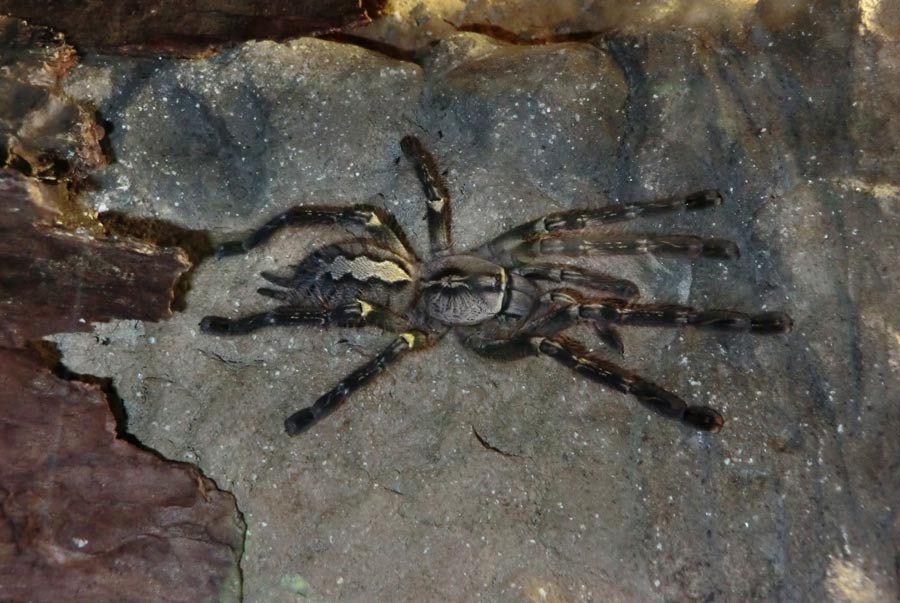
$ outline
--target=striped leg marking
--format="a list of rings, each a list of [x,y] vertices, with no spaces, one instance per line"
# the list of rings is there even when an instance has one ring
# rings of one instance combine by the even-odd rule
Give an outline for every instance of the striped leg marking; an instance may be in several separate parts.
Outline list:
[[[415,136],[406,136],[401,140],[400,145],[405,156],[413,165],[423,188],[427,204],[427,220],[432,254],[439,255],[449,250],[452,246],[450,195],[434,159]]]
[[[606,206],[594,209],[582,209],[557,212],[522,224],[500,235],[481,247],[478,251],[494,257],[504,258],[517,247],[528,241],[568,231],[573,231],[600,226],[610,223],[632,220],[641,217],[649,217],[684,210],[691,211],[715,207],[722,203],[721,193],[714,190],[703,190],[681,197],[677,197],[642,203],[630,203]]]
[[[539,353],[550,357],[580,374],[596,382],[633,396],[647,408],[663,416],[679,420],[697,429],[713,432],[719,431],[724,423],[723,417],[714,409],[703,406],[690,406],[678,396],[644,379],[637,374],[588,352],[579,342],[563,336],[531,338],[531,343]]]
[[[393,216],[378,208],[362,205],[358,205],[344,208],[324,206],[302,206],[292,208],[274,217],[244,239],[226,242],[217,247],[216,252],[217,257],[222,257],[241,254],[265,243],[278,231],[285,227],[291,227],[321,225],[337,225],[353,230],[361,230],[387,241],[393,249],[403,250],[412,255],[404,240],[402,233],[396,228]]]
[[[636,304],[609,299],[593,301],[579,305],[579,315],[587,319],[607,321],[624,325],[635,326],[690,327],[728,331],[747,332],[758,334],[780,334],[789,332],[792,327],[792,320],[787,314],[780,312],[770,312],[751,314],[730,310],[715,309],[709,310],[698,310],[687,306],[647,304]]]
[[[617,255],[633,255],[646,254],[676,256],[695,258],[734,259],[739,257],[739,250],[736,244],[728,240],[716,238],[706,238],[690,235],[660,235],[654,234],[609,236],[595,233],[587,233],[580,235],[566,234],[562,235],[548,235],[523,242],[510,251],[514,258],[525,258],[546,255],[580,256],[594,254]]]
[[[203,333],[229,336],[246,334],[269,326],[289,326],[307,324],[317,324],[323,326],[333,325],[348,327],[359,327],[369,324],[380,324],[390,318],[382,315],[385,310],[361,300],[357,300],[331,309],[325,308],[306,308],[294,306],[280,306],[269,311],[233,319],[216,316],[205,316],[200,323],[200,328]]]
[[[407,352],[425,347],[428,339],[424,333],[417,331],[412,331],[401,334],[388,346],[367,363],[356,369],[310,406],[297,411],[285,420],[285,429],[288,435],[293,436],[300,434],[320,420],[333,412],[344,403],[351,394],[370,383],[385,370],[387,366],[401,358]]]

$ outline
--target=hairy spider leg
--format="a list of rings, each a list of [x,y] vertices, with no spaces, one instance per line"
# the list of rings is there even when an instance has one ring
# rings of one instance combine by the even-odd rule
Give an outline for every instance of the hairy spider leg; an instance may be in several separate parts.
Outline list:
[[[563,263],[537,263],[533,264],[524,264],[510,270],[515,274],[534,280],[546,281],[559,284],[568,284],[579,286],[622,299],[635,299],[639,297],[640,293],[636,284],[628,280],[614,277],[610,275]]]
[[[423,188],[427,201],[427,220],[431,251],[434,256],[445,254],[452,249],[451,216],[451,203],[448,190],[434,159],[417,138],[411,135],[403,138],[400,143],[401,148],[405,156],[413,165]]]
[[[692,258],[703,257],[721,259],[733,259],[739,257],[739,250],[734,242],[717,238],[706,238],[690,235],[646,234],[618,234],[613,237],[597,233],[586,233],[577,235],[554,233],[541,238],[524,242],[509,252],[512,257],[518,260],[525,258],[543,255],[558,255],[577,256],[595,253],[610,255],[626,255],[647,254],[677,256]]]
[[[390,213],[382,209],[366,205],[355,205],[348,207],[314,206],[300,206],[289,209],[271,219],[244,239],[226,242],[217,247],[216,256],[221,257],[242,254],[268,241],[276,232],[285,227],[321,225],[337,225],[350,229],[361,230],[387,242],[392,249],[399,251],[410,257],[415,257],[407,242],[405,236]]]
[[[681,197],[669,198],[647,202],[609,205],[594,209],[577,209],[553,213],[519,225],[503,233],[476,249],[477,253],[498,259],[503,262],[512,263],[510,252],[525,243],[559,232],[579,230],[616,222],[628,221],[641,217],[648,217],[685,210],[690,211],[711,208],[722,204],[722,196],[717,190],[703,190]]]
[[[370,325],[379,326],[390,330],[400,321],[400,317],[384,308],[361,300],[357,300],[332,308],[316,307],[310,308],[287,305],[277,307],[269,311],[232,319],[216,316],[206,316],[201,320],[200,328],[204,333],[223,335],[243,335],[269,326],[288,326],[304,324],[318,324],[324,326],[360,327]]]
[[[618,331],[605,319],[582,316],[580,309],[581,294],[576,290],[562,288],[549,291],[541,298],[541,303],[545,307],[522,326],[519,333],[526,333],[532,336],[549,336],[556,335],[581,322],[586,322],[590,323],[601,342],[615,351],[620,355],[624,355],[624,343]]]
[[[333,412],[346,401],[350,395],[371,382],[384,371],[387,366],[398,360],[409,351],[423,349],[428,342],[427,336],[421,331],[409,331],[399,335],[384,349],[367,363],[353,371],[328,392],[322,396],[311,405],[292,414],[285,421],[285,429],[288,435],[294,436],[304,431],[320,420]]]
[[[552,337],[539,337],[531,338],[531,342],[537,352],[550,357],[593,381],[633,396],[647,408],[663,416],[681,421],[697,429],[713,432],[719,431],[724,423],[723,417],[714,409],[704,406],[692,406],[673,393],[646,380],[637,374],[587,351],[581,343],[573,339],[560,335]]]
[[[292,291],[283,289],[278,290],[266,287],[256,289],[258,294],[285,302],[289,302],[293,301]]]
[[[687,306],[668,304],[640,304],[611,299],[596,299],[577,303],[579,316],[589,320],[605,321],[630,326],[690,327],[726,331],[747,332],[755,334],[781,334],[789,332],[792,327],[792,319],[784,312],[767,312],[752,314],[726,309],[712,309],[700,310]]]

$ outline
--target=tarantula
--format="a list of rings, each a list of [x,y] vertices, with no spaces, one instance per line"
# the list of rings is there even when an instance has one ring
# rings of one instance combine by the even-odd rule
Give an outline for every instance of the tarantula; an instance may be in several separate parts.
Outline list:
[[[468,252],[455,252],[452,245],[450,196],[433,158],[416,137],[407,136],[399,142],[403,153],[413,165],[425,192],[430,250],[428,261],[419,260],[394,219],[383,209],[362,205],[347,207],[299,206],[278,215],[242,240],[226,242],[216,249],[219,257],[243,253],[263,244],[281,227],[336,224],[360,237],[319,248],[300,261],[288,278],[263,271],[262,277],[280,288],[259,288],[258,293],[283,303],[268,311],[232,319],[209,315],[200,322],[202,332],[221,335],[241,335],[267,326],[309,324],[348,327],[375,326],[398,335],[390,344],[313,403],[289,416],[284,423],[289,436],[300,433],[341,406],[350,394],[369,383],[408,352],[428,348],[452,330],[464,345],[482,355],[505,359],[544,354],[592,380],[635,397],[650,410],[700,430],[718,432],[725,420],[711,407],[690,405],[673,393],[592,352],[562,332],[579,323],[592,325],[601,342],[622,354],[623,346],[615,325],[693,327],[764,334],[785,333],[791,329],[791,319],[781,311],[750,314],[724,309],[698,310],[685,306],[636,303],[640,291],[633,282],[563,262],[545,261],[544,256],[579,256],[585,254],[652,254],[729,259],[739,256],[733,241],[689,235],[598,233],[596,226],[683,210],[700,210],[720,205],[723,197],[714,189],[646,203],[631,203],[553,213],[521,224]]]

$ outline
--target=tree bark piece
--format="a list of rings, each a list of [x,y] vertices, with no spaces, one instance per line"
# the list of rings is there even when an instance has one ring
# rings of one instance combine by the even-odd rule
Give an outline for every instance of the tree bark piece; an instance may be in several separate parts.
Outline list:
[[[335,31],[348,26],[367,23],[384,8],[385,0],[305,0],[298,2],[283,0],[262,3],[243,0],[232,2],[210,0],[188,3],[172,0],[92,0],[74,3],[61,0],[34,0],[27,2],[12,0],[0,0],[0,12],[60,30],[79,48],[112,52],[189,55],[200,53],[218,45],[255,39],[286,39],[303,35]]]
[[[41,184],[12,170],[0,170],[0,308],[3,318],[0,324],[0,346],[21,346],[25,341],[56,332],[90,330],[90,323],[117,318],[157,320],[170,316],[174,285],[190,265],[184,252],[177,248],[160,248],[135,241],[101,240],[57,228],[54,224],[63,218],[58,208],[62,205],[60,188]]]
[[[96,385],[59,378],[46,365],[46,361],[33,351],[0,349],[0,492],[0,601],[77,601],[162,602],[239,601],[240,591],[238,560],[242,550],[243,527],[232,496],[221,491],[191,465],[170,462],[116,438],[116,424],[104,395]]]

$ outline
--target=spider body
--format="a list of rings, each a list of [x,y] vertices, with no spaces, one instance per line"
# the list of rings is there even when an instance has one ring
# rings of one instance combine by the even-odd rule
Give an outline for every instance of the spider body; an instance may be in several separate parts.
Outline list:
[[[462,255],[444,256],[431,263],[421,284],[425,311],[432,319],[449,326],[469,326],[478,325],[490,320],[521,319],[531,313],[538,290],[526,279],[512,274],[502,266],[476,256]]]
[[[271,326],[314,324],[349,327],[374,326],[398,334],[387,347],[306,408],[291,415],[284,424],[289,435],[300,433],[342,405],[350,394],[373,380],[389,365],[411,351],[429,348],[451,331],[467,347],[482,355],[504,360],[533,355],[547,356],[592,380],[632,396],[649,409],[702,430],[719,431],[725,420],[710,407],[689,405],[675,394],[610,361],[562,333],[580,322],[592,325],[600,342],[618,354],[624,353],[618,325],[693,327],[764,334],[788,332],[791,319],[779,311],[751,314],[730,310],[696,310],[686,306],[637,303],[639,288],[628,280],[581,268],[557,257],[597,254],[651,254],[724,259],[738,257],[737,247],[730,241],[686,235],[599,233],[597,226],[677,211],[706,209],[722,203],[718,192],[709,190],[663,200],[557,212],[517,226],[475,249],[462,253],[453,251],[449,194],[432,157],[413,136],[402,139],[400,147],[415,168],[425,193],[430,245],[429,259],[420,261],[389,214],[379,209],[361,205],[352,207],[300,206],[278,215],[245,238],[220,245],[218,256],[244,253],[264,243],[284,226],[340,225],[357,237],[319,248],[300,261],[288,276],[264,272],[261,276],[279,288],[262,287],[258,292],[283,303],[272,310],[233,319],[207,315],[201,322],[202,332],[235,336]]]

